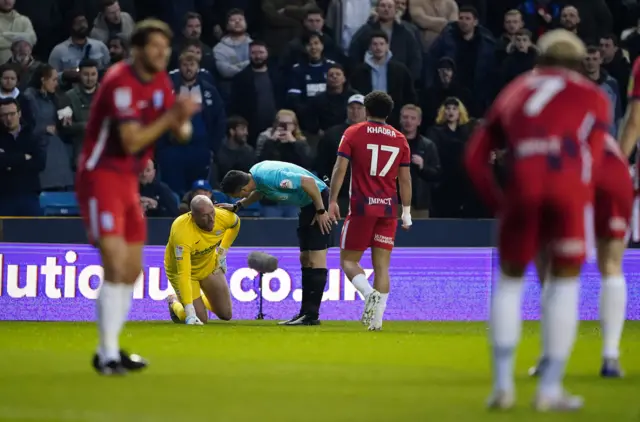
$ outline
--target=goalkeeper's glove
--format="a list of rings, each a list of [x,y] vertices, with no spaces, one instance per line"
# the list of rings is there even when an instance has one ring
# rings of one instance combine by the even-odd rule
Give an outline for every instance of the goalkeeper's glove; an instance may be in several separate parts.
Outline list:
[[[226,274],[227,270],[227,266],[226,255],[227,251],[223,248],[219,247],[217,251],[218,255],[218,265],[222,272]]]
[[[196,316],[190,316],[186,318],[185,323],[187,325],[204,325],[202,321]]]

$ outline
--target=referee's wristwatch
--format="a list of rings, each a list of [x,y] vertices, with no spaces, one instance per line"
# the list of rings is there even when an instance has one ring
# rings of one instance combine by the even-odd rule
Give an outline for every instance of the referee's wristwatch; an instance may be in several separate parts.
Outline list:
[[[233,210],[231,210],[235,213],[243,208],[243,206],[240,201],[237,201],[233,206]]]
[[[316,210],[316,214],[319,215],[321,215],[325,213],[327,211],[323,208],[321,209]]]

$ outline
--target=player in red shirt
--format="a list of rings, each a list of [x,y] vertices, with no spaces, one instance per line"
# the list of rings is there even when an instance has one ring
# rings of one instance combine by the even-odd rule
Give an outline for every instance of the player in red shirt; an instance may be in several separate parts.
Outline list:
[[[602,279],[600,306],[601,329],[603,341],[601,376],[609,378],[617,378],[622,376],[619,361],[619,348],[626,312],[626,283],[622,267],[622,262],[626,246],[633,201],[633,185],[629,171],[627,158],[623,156],[617,142],[608,134],[606,138],[604,159],[602,165],[603,171],[598,172],[595,179],[595,232],[597,240],[597,260]],[[547,272],[547,259],[543,255],[539,260],[539,278],[544,285],[543,292],[543,307],[548,299],[547,285],[544,280]],[[545,342],[543,342],[543,354],[537,365],[530,370],[530,375],[537,376],[544,371],[548,362]],[[543,327],[554,322],[542,319]]]
[[[521,307],[525,270],[539,252],[548,250],[550,259],[549,296],[542,311],[546,320],[552,322],[543,329],[549,363],[541,375],[534,405],[537,410],[575,410],[582,407],[582,399],[565,392],[562,385],[566,363],[571,353],[577,332],[578,318],[579,276],[589,245],[589,230],[594,192],[592,173],[599,170],[604,152],[604,144],[611,121],[608,100],[601,90],[578,72],[586,53],[585,45],[573,34],[565,30],[554,30],[543,35],[539,41],[540,55],[536,69],[516,79],[502,91],[487,114],[486,121],[471,137],[464,161],[472,181],[489,206],[499,217],[499,251],[500,275],[492,290],[490,325],[494,386],[488,405],[493,408],[511,408],[514,403],[514,354],[521,332]],[[490,152],[506,148],[508,176],[504,190],[499,190],[489,163]]]
[[[398,181],[402,203],[402,227],[407,230],[412,225],[410,211],[412,195],[410,168],[410,151],[408,143],[403,134],[385,123],[393,108],[393,101],[389,95],[380,91],[374,91],[367,95],[364,100],[368,121],[350,126],[344,133],[340,145],[330,184],[330,215],[335,221],[341,217],[337,201],[349,164],[351,166],[350,209],[343,226],[340,243],[341,253],[341,268],[365,299],[365,306],[362,321],[371,330],[380,330],[389,292],[389,275],[390,257],[394,244],[397,225],[397,210],[398,206],[397,185]],[[359,263],[363,254],[370,246],[374,271],[374,287],[370,285],[362,268]]]
[[[138,175],[153,153],[153,143],[170,129],[179,139],[186,140],[190,137],[189,119],[198,109],[198,105],[188,98],[175,99],[166,69],[170,53],[171,31],[165,23],[153,20],[139,22],[131,38],[132,62],[119,62],[108,70],[94,98],[81,153],[79,158],[76,185],[76,193],[90,242],[99,248],[104,275],[97,301],[97,319],[99,330],[99,347],[93,361],[94,368],[103,375],[121,374],[146,367],[146,362],[138,356],[125,353],[119,347],[119,336],[131,306],[133,286],[142,269],[142,251],[146,236],[146,225],[138,190]]]

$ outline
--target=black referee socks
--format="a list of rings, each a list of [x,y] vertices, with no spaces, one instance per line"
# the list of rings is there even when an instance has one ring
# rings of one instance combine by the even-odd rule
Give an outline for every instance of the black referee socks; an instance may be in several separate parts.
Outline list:
[[[302,295],[301,314],[304,314],[313,319],[318,319],[319,315],[319,311],[321,304],[324,291],[327,281],[328,269],[312,268],[302,267]]]

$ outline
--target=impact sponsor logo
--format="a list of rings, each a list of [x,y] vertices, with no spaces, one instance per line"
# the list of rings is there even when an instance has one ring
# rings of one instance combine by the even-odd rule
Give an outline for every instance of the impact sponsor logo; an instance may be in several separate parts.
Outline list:
[[[368,205],[382,205],[391,206],[392,204],[392,198],[379,198],[367,197],[368,203]]]
[[[47,256],[36,258],[30,263],[5,261],[5,256],[0,253],[0,297],[5,296],[15,299],[37,298],[60,299],[96,299],[103,274],[103,268],[99,265],[82,263],[81,257],[76,251],[68,250],[61,259],[54,256]],[[295,287],[293,281],[301,277],[286,269],[280,268],[274,272],[263,276],[263,299],[269,302],[281,302],[292,296],[294,301],[300,302],[302,298],[301,289]],[[142,299],[149,298],[155,301],[162,301],[169,295],[175,293],[161,267],[156,265],[147,265],[139,276],[134,289],[134,299]],[[258,299],[259,276],[257,272],[247,267],[235,268],[229,265],[227,275],[231,295],[234,300],[240,302],[251,302]],[[354,301],[363,298],[338,267],[329,270],[327,286],[322,301]],[[373,269],[364,269],[367,278],[373,273]]]
[[[377,126],[367,126],[367,134],[373,134],[389,136],[389,137],[396,138],[397,136],[395,131],[387,127],[383,126]]]

